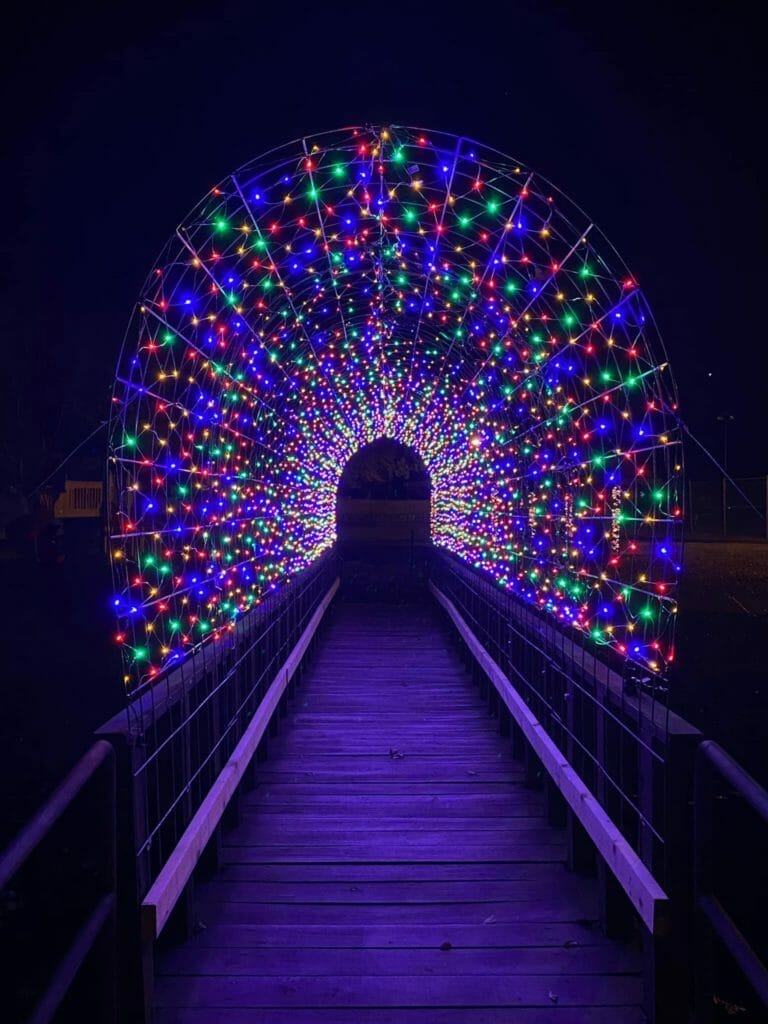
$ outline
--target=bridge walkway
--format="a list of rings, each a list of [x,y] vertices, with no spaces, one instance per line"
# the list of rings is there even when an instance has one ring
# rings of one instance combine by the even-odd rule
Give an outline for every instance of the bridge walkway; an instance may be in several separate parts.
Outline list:
[[[154,1015],[157,1024],[255,1024],[572,1024],[637,1024],[642,1020],[640,954],[602,936],[597,925],[597,893],[593,881],[566,871],[564,833],[548,825],[541,793],[525,787],[522,770],[465,670],[438,609],[426,600],[420,605],[335,604],[312,662],[257,774],[257,787],[241,800],[239,824],[225,836],[220,872],[198,891],[200,924],[194,938],[157,956]]]

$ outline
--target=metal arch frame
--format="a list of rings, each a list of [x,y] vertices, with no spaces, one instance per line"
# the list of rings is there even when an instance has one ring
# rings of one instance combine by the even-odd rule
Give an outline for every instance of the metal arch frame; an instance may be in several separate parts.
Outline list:
[[[437,160],[445,150],[445,163],[449,160],[448,149],[452,152],[450,178],[443,197],[437,231],[444,227],[451,189],[461,161],[476,163],[479,175],[481,169],[493,172],[488,181],[501,197],[507,195],[506,182],[514,176],[525,175],[523,189],[527,190],[535,181],[536,187],[535,194],[539,202],[552,202],[550,192],[558,199],[547,216],[546,225],[555,218],[555,237],[561,243],[566,243],[571,230],[578,240],[570,245],[567,254],[559,263],[559,270],[586,239],[588,233],[592,233],[599,245],[590,245],[590,254],[613,280],[617,280],[605,261],[604,252],[611,252],[622,272],[630,273],[613,246],[568,195],[555,187],[544,177],[529,170],[524,172],[519,164],[501,151],[464,135],[454,135],[439,131],[429,131],[412,126],[392,126],[388,128],[400,144],[414,146],[422,141],[419,137],[423,132],[429,137],[428,150]],[[313,143],[323,143],[322,152],[337,151],[341,154],[355,153],[355,137],[359,132],[363,138],[368,133],[381,144],[384,128],[359,127],[345,128],[309,135],[273,148],[245,163],[215,186],[190,212],[182,223],[190,223],[199,228],[206,221],[200,219],[206,205],[213,200],[218,206],[239,198],[239,204],[266,245],[266,256],[277,277],[286,301],[293,311],[299,333],[303,335],[318,372],[326,381],[340,412],[353,434],[355,433],[343,401],[338,398],[337,381],[326,368],[326,361],[320,359],[307,329],[304,316],[300,314],[290,288],[282,278],[278,261],[271,253],[261,230],[259,219],[245,195],[243,179],[250,181],[265,171],[276,176],[286,168],[293,168],[295,173],[303,174],[301,153],[306,161],[310,156],[309,146]],[[291,392],[300,386],[281,365],[278,369],[287,383],[287,392],[275,394],[271,401],[254,392],[250,397],[275,417],[264,436],[250,438],[250,442],[278,459],[278,454],[267,442],[277,428]],[[314,169],[309,167],[305,172],[314,193],[314,206],[323,239],[328,273],[321,275],[331,287],[335,296],[339,322],[347,345],[350,340],[346,317],[331,257],[326,228],[314,182]],[[413,382],[414,359],[417,351],[427,295],[437,264],[438,257],[435,253],[428,269],[421,272],[422,282],[419,312],[410,346],[410,355],[404,402],[401,395],[400,404],[406,404]],[[176,232],[176,242],[189,252],[204,274],[208,276],[219,295],[225,295],[224,286],[202,258],[188,230],[179,227]],[[455,342],[454,338],[447,346],[441,342],[436,333],[430,345],[435,351],[435,364],[430,372],[435,379],[448,381],[453,371],[448,365]],[[648,347],[652,354],[660,349],[666,357],[666,350],[648,305],[639,289],[634,289],[631,296],[640,296],[649,326],[643,330],[649,334]],[[472,390],[478,378],[486,369],[491,359],[490,351],[486,356],[474,360],[474,370],[458,388],[454,397],[468,398],[467,392]],[[175,327],[155,309],[155,301],[145,300],[143,310],[173,331],[188,345],[202,356],[206,355],[184,333],[179,327]],[[545,302],[547,309],[551,304],[550,300],[544,300],[542,293],[554,278],[554,269],[537,290],[535,297],[530,297],[512,312],[516,320],[522,318],[529,309],[537,303]],[[666,377],[666,387],[659,386],[661,393],[659,399],[663,406],[663,415],[667,418],[676,417],[676,411],[668,403],[668,396],[676,400],[676,389],[673,376],[669,372]],[[513,451],[527,435],[538,436],[551,427],[552,418],[536,420],[523,434],[517,434],[506,443]],[[503,245],[506,234],[503,228],[498,233],[493,250],[479,266],[480,286],[488,277],[495,256]],[[596,406],[600,400],[623,386],[605,387],[586,397],[580,405],[567,407],[569,412],[583,407]],[[122,461],[114,442],[115,429],[124,422],[114,407],[109,430],[112,442],[111,460],[119,465]],[[524,379],[527,385],[532,380],[542,381],[555,357],[551,354],[544,362],[534,367],[533,372]],[[238,310],[250,335],[265,354],[268,348],[258,339],[263,333],[254,328],[246,312]],[[129,379],[135,375],[129,372],[128,379],[118,377],[113,397],[117,397],[120,381],[149,395],[143,376],[140,385]],[[597,322],[601,322],[627,300],[623,297],[608,309],[601,305]],[[650,361],[650,367],[641,377],[651,376],[656,383],[660,368],[666,369],[666,364]],[[135,311],[128,328],[121,353],[120,364],[124,361],[129,344],[131,326],[141,309]],[[159,263],[167,256],[173,261],[174,243],[173,238],[161,251]],[[267,312],[265,322],[280,328],[276,310]],[[182,287],[186,287],[185,276],[180,276],[172,285],[171,297]],[[495,314],[479,311],[477,315],[491,328]],[[515,211],[519,210],[522,200],[522,190],[512,190],[515,196]],[[589,225],[586,230],[575,231],[572,220],[581,220]],[[463,305],[460,324],[464,323],[469,311],[468,300]],[[383,220],[379,217],[379,249],[385,231]],[[144,536],[160,536],[164,531],[146,530]],[[436,408],[436,390],[430,397],[430,408]],[[147,279],[148,286],[157,279],[152,270]],[[307,288],[305,301],[310,309],[311,291]],[[576,343],[586,335],[588,328],[584,328],[576,338]],[[116,587],[118,574],[113,560],[112,569]],[[557,469],[558,474],[570,465],[558,463]],[[522,380],[516,387],[511,398],[523,388]],[[381,340],[379,346],[382,357],[384,352],[385,341]],[[451,237],[438,234],[435,245],[439,245],[442,237]],[[249,557],[238,564],[246,565],[253,560]],[[211,398],[216,398],[217,391],[215,387],[211,390]],[[399,135],[409,133],[410,137],[402,141]],[[227,258],[233,257],[231,246],[227,251]],[[469,202],[481,203],[467,194]],[[374,157],[372,151],[369,160],[373,169]],[[469,169],[463,173],[469,182]],[[248,438],[248,434],[240,432],[238,436]],[[572,460],[574,471],[577,467],[577,460]],[[370,183],[373,187],[374,176],[372,170]],[[146,286],[144,292],[151,293],[151,288]],[[234,186],[236,196],[232,192],[229,183]],[[586,578],[598,579],[594,573]],[[468,147],[467,152],[462,154],[462,147]],[[542,248],[542,252],[546,260],[546,249]],[[468,405],[475,400],[470,395]],[[468,357],[461,354],[462,362]],[[220,427],[229,429],[223,422]]]

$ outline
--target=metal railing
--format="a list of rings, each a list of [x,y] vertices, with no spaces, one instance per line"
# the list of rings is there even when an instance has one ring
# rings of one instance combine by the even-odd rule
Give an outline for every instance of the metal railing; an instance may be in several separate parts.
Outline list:
[[[499,587],[491,578],[444,551],[435,549],[431,574],[437,585],[452,600],[480,642],[527,703],[548,734],[645,863],[660,879],[663,874],[668,813],[664,780],[669,738],[680,722],[669,711],[664,694],[654,690],[644,691],[632,676],[599,659],[574,631],[566,632],[551,617]]]
[[[271,683],[326,597],[338,573],[336,556],[328,553],[239,622],[227,639],[203,648],[99,731],[116,746],[98,740],[0,858],[0,935],[8,946],[15,930],[27,928],[27,944],[19,943],[15,960],[31,972],[10,1018],[43,1022],[52,1020],[90,954],[99,953],[100,981],[91,991],[92,1019],[110,1021],[119,1008],[123,1020],[141,1020],[141,1010],[128,1002],[142,986],[138,905],[256,713]],[[713,741],[700,744],[701,734],[668,711],[663,695],[645,691],[545,615],[497,586],[490,578],[443,550],[432,550],[430,578],[453,603],[472,632],[669,895],[678,912],[672,958],[667,947],[655,959],[656,986],[665,962],[678,981],[691,968],[691,931],[684,922],[693,905],[705,927],[695,929],[697,1021],[706,1022],[713,1005],[713,937],[717,938],[750,982],[762,1004],[768,1005],[768,973],[760,947],[728,901],[734,872],[725,870],[714,852],[725,808],[737,798],[752,815],[768,824],[768,794]],[[75,914],[63,895],[75,868],[86,871],[88,906],[79,896]],[[728,830],[728,850],[741,849],[749,830]],[[545,782],[534,758],[525,764],[532,785]],[[86,800],[77,797],[104,775],[106,788]],[[63,903],[55,929],[51,927],[51,897]],[[487,690],[489,703],[503,718],[497,695]],[[115,793],[115,749],[122,783]],[[52,872],[59,851],[66,850],[65,863]],[[672,1004],[664,1020],[682,1019]],[[611,899],[601,880],[603,910]],[[693,795],[693,752],[699,746]],[[761,860],[754,871],[754,889],[758,889]],[[271,719],[275,731],[284,703]],[[35,854],[46,845],[47,861]]]
[[[0,925],[4,948],[3,967],[14,979],[14,986],[3,985],[3,1013],[6,1020],[23,1020],[33,1024],[45,1024],[52,1020],[66,998],[87,958],[101,938],[103,959],[95,991],[96,1006],[91,991],[91,1009],[104,1023],[116,1018],[116,996],[114,962],[115,938],[104,933],[115,928],[116,900],[116,873],[115,755],[111,745],[100,739],[91,747],[0,857],[0,891],[2,898]],[[56,858],[49,857],[44,864],[36,863],[38,851],[57,831],[58,826],[77,814],[77,829],[67,829],[65,846],[60,839]],[[77,908],[84,918],[74,926],[69,915],[72,892],[84,881],[91,890],[91,903]],[[85,801],[83,794],[99,775],[106,775],[104,787],[95,800]],[[80,839],[80,856],[74,855]],[[92,842],[95,828],[98,841]],[[40,967],[48,977],[40,977]]]
[[[127,743],[133,806],[134,838],[139,899],[143,898],[238,743],[280,666],[284,663],[336,575],[335,555],[328,552],[273,595],[237,621],[232,631],[221,640],[204,645],[166,677],[134,697],[125,713],[99,729],[100,735],[113,737],[122,733]]]
[[[693,756],[702,734],[668,709],[665,692],[648,686],[624,665],[598,659],[594,649],[573,631],[567,633],[551,616],[498,586],[491,578],[443,549],[434,549],[430,574],[434,586],[451,602],[482,649],[487,653],[579,780],[608,816],[606,824],[616,828],[665,898],[664,920],[639,928],[643,946],[645,1010],[649,1020],[678,1022],[686,1011],[691,908]],[[601,926],[616,937],[637,932],[638,926],[626,885],[619,878],[572,805],[564,800],[555,775],[547,771],[520,729],[511,724],[513,752],[523,759],[529,784],[545,787],[550,822],[566,827],[567,863],[573,869],[597,873]],[[489,691],[484,671],[475,665],[481,687],[486,687],[490,708],[504,718],[498,693]]]
[[[119,977],[122,1020],[133,1021],[149,1019],[151,992],[151,948],[142,940],[141,904],[231,756],[281,668],[337,576],[336,556],[331,550],[238,620],[233,630],[220,639],[201,646],[178,667],[134,696],[127,709],[99,728],[98,735],[114,744],[118,758],[120,844],[118,870],[120,882]],[[233,801],[199,859],[202,873],[215,869],[219,835],[236,814],[237,800]],[[180,903],[170,933],[179,937],[195,922],[188,919],[194,905],[192,883]],[[287,712],[284,700],[270,719],[269,736],[276,734],[279,717]],[[267,736],[259,744],[258,759],[266,755]],[[242,782],[246,789],[252,782],[253,763]],[[296,679],[289,684],[285,697],[291,698]]]
[[[743,976],[747,979],[764,1009],[768,1009],[768,967],[757,950],[758,938],[751,942],[741,922],[734,920],[732,908],[725,906],[722,890],[723,879],[733,878],[733,872],[719,869],[723,852],[745,853],[742,845],[748,833],[745,828],[738,831],[727,828],[728,841],[725,852],[718,839],[725,824],[724,818],[729,803],[740,802],[742,813],[757,817],[764,827],[768,824],[768,792],[714,741],[708,740],[700,744],[697,753],[695,775],[694,819],[695,823],[694,900],[702,928],[697,929],[698,943],[696,962],[696,1020],[704,1024],[713,1017],[717,973],[712,938],[717,937]],[[739,877],[739,895],[748,893],[752,909],[757,911],[757,926],[762,929],[763,956],[767,953],[765,937],[765,914],[768,907],[765,900],[764,857],[757,855],[748,877]],[[764,829],[764,839],[768,838],[768,829]]]

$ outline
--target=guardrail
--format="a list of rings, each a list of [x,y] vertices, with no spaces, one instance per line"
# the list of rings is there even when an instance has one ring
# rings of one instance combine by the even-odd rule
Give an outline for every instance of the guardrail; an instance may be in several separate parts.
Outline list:
[[[117,748],[121,796],[120,817],[124,828],[120,866],[126,904],[120,940],[122,999],[131,1021],[147,1018],[152,984],[152,941],[165,927],[179,938],[194,928],[194,872],[206,874],[215,870],[222,829],[237,818],[237,788],[252,785],[254,760],[265,758],[270,736],[275,736],[312,640],[305,633],[337,583],[337,557],[330,551],[236,622],[234,629],[219,641],[202,646],[172,672],[135,696],[128,708],[97,731]],[[302,656],[290,660],[299,646]]]
[[[602,924],[609,935],[628,935],[641,921],[645,964],[646,1011],[650,1020],[677,1022],[686,1018],[690,931],[693,757],[701,736],[698,730],[669,711],[663,693],[644,689],[635,678],[602,661],[575,635],[565,632],[552,618],[499,587],[492,579],[443,549],[434,549],[430,573],[432,590],[457,628],[494,712],[512,735],[513,750],[525,761],[529,783],[546,788],[550,821],[567,829],[569,866],[575,870],[597,871]]]
[[[37,1024],[52,1020],[90,955],[99,957],[98,1006],[89,1019],[139,1021],[151,986],[151,946],[180,900],[180,931],[190,929],[191,883],[196,865],[205,858],[214,867],[223,814],[236,815],[238,788],[249,786],[254,762],[264,756],[338,582],[335,556],[325,556],[240,623],[227,644],[199,653],[99,731],[112,742],[97,741],[0,858],[0,928],[6,941],[23,916],[34,935],[34,945],[16,950],[16,959],[37,971],[10,1014]],[[569,864],[574,870],[597,869],[603,926],[609,934],[625,934],[642,921],[648,1017],[657,1022],[687,1020],[689,983],[695,983],[696,1022],[708,1024],[713,1008],[713,939],[717,938],[749,981],[762,1004],[768,1007],[768,972],[757,947],[734,918],[722,891],[730,876],[721,870],[714,853],[724,795],[737,798],[764,823],[768,823],[768,794],[724,750],[670,712],[656,694],[644,692],[532,609],[447,552],[433,551],[430,587],[452,620],[502,731],[510,735],[514,752],[525,761],[528,784],[546,787],[550,821],[568,829]],[[64,913],[67,935],[51,934],[50,907],[42,897],[21,907],[16,893],[42,893],[48,880],[53,898],[60,899],[68,877],[63,869],[30,871],[37,854],[67,824],[66,847],[76,838],[90,853],[85,863],[95,890],[78,926]],[[106,788],[76,821],[74,808],[84,790],[103,774]],[[55,938],[60,946],[45,960],[45,942]],[[142,902],[144,927],[143,959],[139,925]],[[740,847],[736,830],[728,835],[730,847]],[[701,927],[691,928],[694,907]],[[115,751],[120,787],[115,791]]]
[[[451,600],[432,584],[432,592],[449,616],[466,646],[494,687],[532,751],[594,844],[599,854],[608,865],[646,927],[653,935],[661,929],[668,899],[661,887],[565,757],[517,689],[483,647]]]
[[[115,927],[116,899],[116,877],[115,759],[112,745],[99,739],[86,753],[0,857],[0,890],[2,897],[0,928],[4,942],[3,968],[13,972],[15,987],[3,986],[3,1013],[9,1013],[7,1020],[23,1020],[33,1024],[47,1024],[57,1013],[85,962],[107,930]],[[92,862],[86,870],[70,855],[71,869],[60,882],[74,886],[77,874],[96,882],[95,902],[73,934],[62,936],[51,927],[56,907],[44,904],[54,896],[66,901],[65,892],[46,893],[46,869],[33,870],[35,855],[62,819],[70,813],[89,785],[101,773],[106,773],[106,785],[96,801],[92,801],[80,821],[105,834],[90,851]],[[116,998],[114,961],[115,945],[112,935],[102,942],[103,959],[96,988],[98,1020],[106,1023],[115,1019]],[[50,968],[48,981],[24,983],[25,974],[30,968],[30,956],[35,967],[42,962]],[[27,917],[27,903],[35,904],[37,898],[35,921]],[[19,935],[22,912],[25,926],[33,932]]]
[[[232,754],[182,835],[173,852],[164,865],[142,902],[143,938],[150,943],[158,938],[167,923],[178,900],[189,881],[206,845],[213,835],[251,764],[273,716],[296,673],[322,619],[339,586],[338,577],[323,597],[284,664],[279,669]]]
[[[721,875],[717,868],[718,829],[717,806],[730,796],[740,799],[748,811],[757,816],[764,825],[768,825],[768,792],[714,741],[708,740],[699,745],[696,761],[694,801],[695,839],[694,899],[698,915],[696,971],[696,1022],[704,1024],[713,1019],[715,1004],[715,981],[713,937],[717,937],[751,986],[764,1009],[768,1009],[768,968],[727,908],[718,892]],[[760,917],[765,928],[766,900],[759,897],[765,892],[764,877],[754,874],[754,899],[761,902]],[[724,783],[728,793],[721,793]],[[765,864],[761,863],[758,870],[764,870]]]

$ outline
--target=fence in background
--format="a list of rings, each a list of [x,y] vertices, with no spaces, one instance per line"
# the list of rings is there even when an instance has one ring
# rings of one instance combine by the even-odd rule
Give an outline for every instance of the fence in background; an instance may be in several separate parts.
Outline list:
[[[768,537],[768,476],[735,478],[736,486],[725,478],[701,481],[688,481],[686,493],[686,530],[689,536],[703,539],[724,538],[763,539]]]

